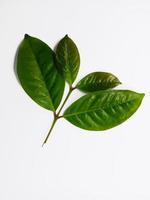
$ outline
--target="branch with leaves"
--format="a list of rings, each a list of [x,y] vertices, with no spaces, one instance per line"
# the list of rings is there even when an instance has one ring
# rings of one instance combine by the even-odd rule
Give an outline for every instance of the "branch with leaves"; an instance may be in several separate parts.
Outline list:
[[[54,51],[45,43],[37,38],[25,34],[25,36],[19,47],[17,58],[17,73],[21,84],[26,93],[38,104],[44,108],[53,112],[54,118],[50,129],[45,139],[43,144],[46,143],[56,123],[60,118],[64,118],[76,126],[86,130],[99,131],[110,129],[120,124],[129,118],[137,110],[141,103],[144,96],[143,94],[128,90],[112,90],[121,83],[117,77],[110,73],[104,72],[94,72],[87,75],[78,82],[76,86],[73,85],[79,71],[80,63],[80,56],[76,45],[68,35],[61,39],[57,46],[56,51]],[[63,108],[71,94],[76,88],[86,94],[73,103],[62,113]],[[65,86],[65,82],[67,82],[69,86],[69,90],[67,95],[59,110],[58,107],[60,105],[63,95]]]

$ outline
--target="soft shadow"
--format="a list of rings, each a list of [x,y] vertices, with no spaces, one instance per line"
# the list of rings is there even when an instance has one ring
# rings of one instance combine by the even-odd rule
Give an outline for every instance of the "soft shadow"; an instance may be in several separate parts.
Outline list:
[[[17,48],[15,54],[14,58],[13,67],[14,74],[18,83],[20,84],[20,83],[17,72],[17,58],[19,49],[21,42],[20,43]]]

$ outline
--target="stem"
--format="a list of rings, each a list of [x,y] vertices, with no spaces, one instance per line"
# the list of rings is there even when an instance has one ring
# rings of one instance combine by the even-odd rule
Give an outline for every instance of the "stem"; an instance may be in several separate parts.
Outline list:
[[[50,134],[52,131],[56,122],[56,121],[59,119],[55,117],[55,113],[54,115],[54,119],[52,123],[51,127],[42,145],[42,148],[47,141],[50,135]]]
[[[50,129],[44,141],[42,146],[44,146],[44,145],[47,141],[54,127],[56,122],[57,122],[58,119],[62,118],[62,116],[60,116],[60,113],[62,110],[69,97],[74,89],[77,89],[75,87],[73,88],[70,84],[68,93],[64,101],[57,114],[56,113],[55,111],[54,114],[54,118]]]
[[[68,99],[72,92],[75,88],[74,89],[71,85],[69,88],[69,91],[64,101],[57,114],[58,118],[59,116],[59,115],[63,108]]]

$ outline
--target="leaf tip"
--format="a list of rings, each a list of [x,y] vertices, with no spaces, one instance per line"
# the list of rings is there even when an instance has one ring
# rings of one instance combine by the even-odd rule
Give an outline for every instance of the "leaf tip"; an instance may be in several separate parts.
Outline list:
[[[28,34],[25,34],[24,37],[26,39],[30,37]]]
[[[137,93],[139,97],[138,97],[140,101],[141,102],[142,102],[144,97],[145,97],[145,93]]]
[[[117,84],[120,85],[123,83],[120,81],[118,81]]]
[[[142,100],[144,98],[145,94],[146,93],[141,93]]]
[[[65,38],[69,38],[67,33],[65,36]]]

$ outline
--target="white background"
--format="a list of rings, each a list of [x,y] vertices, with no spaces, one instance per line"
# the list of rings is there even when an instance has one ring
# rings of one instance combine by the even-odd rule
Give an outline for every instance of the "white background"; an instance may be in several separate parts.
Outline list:
[[[150,200],[150,127],[149,122],[150,102],[150,1],[148,0],[77,0],[40,0],[0,0],[0,119],[0,200],[7,200],[108,200]],[[23,38],[25,33],[38,37],[49,44],[53,48],[58,41],[67,33],[76,43],[80,51],[81,57],[81,68],[78,76],[78,80],[83,76],[92,71],[105,71],[112,72],[121,79],[123,85],[118,88],[130,89],[147,94],[139,110],[129,120],[117,127],[104,132],[91,132],[80,129],[63,120],[58,122],[47,144],[42,149],[41,144],[49,129],[52,119],[52,114],[35,103],[27,96],[17,81],[14,72],[14,60],[16,49]],[[68,104],[81,95],[75,91]]]

